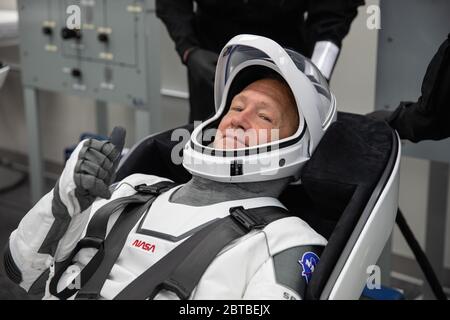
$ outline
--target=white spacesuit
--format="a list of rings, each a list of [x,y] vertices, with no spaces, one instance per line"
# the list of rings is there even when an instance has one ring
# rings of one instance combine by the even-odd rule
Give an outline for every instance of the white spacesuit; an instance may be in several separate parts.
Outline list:
[[[217,65],[215,95],[217,114],[196,128],[184,150],[183,166],[194,176],[187,184],[170,188],[156,198],[149,208],[123,237],[123,245],[101,286],[97,299],[114,299],[141,275],[173,250],[209,225],[230,215],[232,208],[241,207],[247,210],[264,207],[285,208],[277,198],[288,184],[298,179],[300,169],[309,158],[326,130],[336,117],[335,101],[320,73],[311,62],[299,54],[282,48],[270,39],[249,35],[241,35],[232,39],[223,50]],[[83,140],[74,151],[54,189],[46,195],[30,210],[10,237],[9,246],[5,253],[5,266],[9,276],[27,290],[36,291],[36,281],[46,282],[44,299],[58,298],[58,293],[71,286],[76,288],[78,275],[98,252],[96,248],[86,246],[74,254],[74,250],[87,231],[89,222],[108,205],[137,194],[141,185],[151,186],[167,179],[135,173],[109,188],[123,142],[122,138],[108,141]],[[301,299],[326,240],[297,216],[285,216],[259,228],[252,228],[241,237],[225,245],[211,262],[188,297],[192,299]],[[269,70],[282,76],[294,96],[299,118],[295,133],[287,137],[257,145],[249,145],[236,149],[219,149],[209,142],[204,141],[204,131],[217,126],[229,109],[231,99],[250,84],[261,78],[261,70]],[[106,235],[119,224],[122,211],[113,209],[107,223]],[[178,299],[177,294],[163,287],[152,299]],[[58,274],[58,265],[64,265],[64,270]],[[74,298],[77,292],[73,291],[67,298]],[[56,279],[55,289],[51,288]]]

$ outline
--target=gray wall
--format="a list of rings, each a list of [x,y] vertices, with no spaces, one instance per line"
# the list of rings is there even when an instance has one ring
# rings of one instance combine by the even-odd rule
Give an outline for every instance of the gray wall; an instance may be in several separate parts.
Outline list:
[[[378,32],[367,29],[366,24],[367,14],[366,7],[360,8],[359,16],[353,24],[350,34],[344,41],[344,47],[334,74],[331,86],[337,98],[339,110],[349,112],[364,114],[374,110],[377,37]],[[95,132],[95,116],[94,103],[89,100],[76,97],[69,97],[51,93],[43,93],[40,97],[41,110],[40,114],[42,126],[44,155],[46,159],[62,163],[63,148],[76,142],[80,133],[86,131]],[[413,230],[424,247],[425,240],[426,209],[428,174],[429,165],[428,161],[404,157],[402,161],[401,174],[400,204]],[[12,72],[0,94],[0,148],[26,153],[27,144],[25,131],[26,129],[20,82],[20,72]],[[162,27],[162,72],[163,92],[186,97],[186,70],[181,64],[164,27]],[[188,113],[188,105],[186,99],[163,96],[164,112],[164,127],[169,128],[186,123]],[[121,124],[133,133],[133,115],[132,110],[113,104],[110,108],[110,125]],[[408,257],[413,257],[400,234],[395,230],[393,239],[393,252]],[[18,63],[18,52],[16,48],[0,48],[0,58],[9,62]],[[446,266],[450,268],[450,232],[447,231]],[[14,8],[14,0],[1,0],[0,8]],[[366,5],[377,4],[379,0],[368,0]],[[129,147],[133,142],[129,136],[127,143]],[[450,230],[450,219],[447,219],[447,230]]]

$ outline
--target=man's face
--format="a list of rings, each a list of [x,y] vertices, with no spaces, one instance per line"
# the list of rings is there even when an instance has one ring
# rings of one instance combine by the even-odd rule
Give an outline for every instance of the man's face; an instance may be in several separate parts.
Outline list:
[[[214,147],[220,149],[233,149],[249,147],[274,141],[288,137],[294,134],[298,127],[298,113],[294,98],[288,86],[277,80],[273,79],[263,79],[254,82],[249,85],[242,91],[233,98],[228,112],[223,118],[219,124],[214,143]]]

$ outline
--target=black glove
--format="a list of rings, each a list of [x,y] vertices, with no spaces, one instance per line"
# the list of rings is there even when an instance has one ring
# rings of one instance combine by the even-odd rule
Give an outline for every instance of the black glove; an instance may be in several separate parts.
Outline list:
[[[196,74],[198,78],[208,81],[214,82],[215,73],[218,56],[215,52],[210,51],[199,48],[194,48],[189,52],[186,63],[189,70],[192,74]]]
[[[122,150],[124,145],[126,132],[122,127],[115,127],[110,137],[110,141],[100,141],[93,139],[86,140],[79,152],[78,157],[73,174],[73,178],[76,186],[75,194],[80,204],[81,209],[83,210],[90,206],[96,197],[109,199],[111,195],[109,187],[114,178],[115,172],[119,163]]]

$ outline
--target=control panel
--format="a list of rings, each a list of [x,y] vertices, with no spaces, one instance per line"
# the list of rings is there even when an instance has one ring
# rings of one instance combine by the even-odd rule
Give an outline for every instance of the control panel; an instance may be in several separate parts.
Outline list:
[[[161,61],[149,61],[152,56],[150,50],[159,50],[159,41],[154,46],[150,36],[155,17],[154,0],[18,0],[21,61],[24,85],[32,88],[48,90],[89,97],[99,100],[119,103],[142,108],[150,103],[149,90],[150,83],[159,83],[160,74],[152,71],[152,64],[159,64]],[[157,81],[153,81],[150,77],[158,77]],[[159,70],[157,65],[155,70]]]

